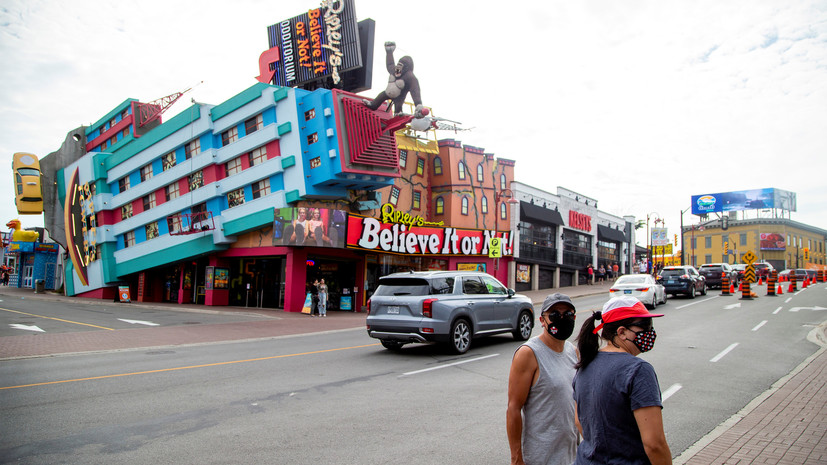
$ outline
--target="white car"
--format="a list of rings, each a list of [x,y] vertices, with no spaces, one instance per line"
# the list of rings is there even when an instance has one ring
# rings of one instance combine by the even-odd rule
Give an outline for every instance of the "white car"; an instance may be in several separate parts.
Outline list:
[[[667,295],[663,286],[657,283],[651,275],[647,274],[633,274],[622,276],[616,280],[610,289],[610,297],[627,296],[635,297],[648,307],[653,309],[660,303],[666,304],[667,299]]]

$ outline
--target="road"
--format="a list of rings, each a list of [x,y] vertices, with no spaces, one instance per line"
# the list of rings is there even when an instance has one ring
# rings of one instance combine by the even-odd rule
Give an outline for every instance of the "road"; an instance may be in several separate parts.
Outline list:
[[[506,385],[511,356],[518,344],[506,335],[478,341],[464,356],[455,356],[435,345],[409,345],[398,354],[384,349],[358,329],[259,340],[0,361],[1,463],[341,463],[378,464],[403,462],[472,464],[509,462],[505,423]],[[667,315],[654,323],[659,335],[653,351],[641,355],[655,366],[664,396],[664,420],[669,444],[675,456],[747,404],[818,349],[805,336],[827,316],[818,306],[827,300],[827,289],[822,283],[793,295],[744,300],[711,292],[707,297],[671,299],[657,310]],[[137,326],[96,308],[49,309],[32,301],[0,304],[4,309],[43,315],[29,319],[54,331],[106,331],[78,324]],[[256,318],[252,315],[185,314],[155,309],[147,318],[127,318],[166,325],[209,324]],[[606,300],[602,295],[575,299],[580,321]],[[1,311],[0,337],[26,330],[11,327],[22,319],[19,313]]]

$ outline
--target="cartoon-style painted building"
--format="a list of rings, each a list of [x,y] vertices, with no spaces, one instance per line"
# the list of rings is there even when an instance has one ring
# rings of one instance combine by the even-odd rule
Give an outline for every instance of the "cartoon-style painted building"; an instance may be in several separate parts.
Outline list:
[[[485,269],[504,278],[513,235],[509,234],[508,206],[500,207],[503,189],[513,178],[513,163],[453,141],[430,142],[420,147],[415,137],[395,133],[400,122],[383,107],[372,112],[357,95],[337,90],[305,90],[258,83],[219,105],[196,104],[138,137],[133,136],[136,101],[128,99],[91,127],[72,130],[60,150],[44,158],[43,164],[54,169],[55,201],[47,202],[46,223],[60,228],[70,260],[66,266],[66,294],[113,299],[118,285],[129,285],[134,300],[202,303],[208,305],[247,305],[301,310],[307,283],[324,276],[330,288],[332,308],[360,309],[388,265],[400,269]],[[385,245],[386,229],[411,238],[405,249]],[[489,258],[488,245],[492,236],[502,239],[504,260]],[[371,216],[377,222],[376,241],[359,241],[360,236],[372,234],[360,228]],[[426,247],[414,246],[417,241],[430,241]]]

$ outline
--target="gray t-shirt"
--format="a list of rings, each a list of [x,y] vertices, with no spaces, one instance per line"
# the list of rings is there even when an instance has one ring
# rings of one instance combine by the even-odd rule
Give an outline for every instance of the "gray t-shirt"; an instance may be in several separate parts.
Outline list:
[[[628,353],[598,352],[597,356],[586,368],[578,370],[573,385],[578,417],[583,429],[583,442],[578,446],[576,464],[650,464],[645,452],[637,423],[633,411],[645,407],[662,406],[661,395],[656,374],[651,364]]]
[[[536,383],[531,387],[523,409],[522,451],[525,465],[572,464],[575,458],[577,443],[577,431],[574,419],[574,406],[572,384],[575,372],[574,367],[577,361],[576,347],[566,340],[563,352],[557,353],[546,345],[538,335],[523,344],[532,349],[539,366],[539,375]]]

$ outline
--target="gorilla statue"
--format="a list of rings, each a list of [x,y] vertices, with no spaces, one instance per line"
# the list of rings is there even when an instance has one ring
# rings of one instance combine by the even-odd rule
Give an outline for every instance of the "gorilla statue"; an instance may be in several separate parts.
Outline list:
[[[386,58],[386,66],[390,75],[386,89],[376,96],[372,101],[364,98],[363,103],[372,110],[377,110],[386,100],[392,100],[394,109],[394,115],[397,116],[403,113],[403,105],[406,97],[409,91],[416,107],[415,116],[421,117],[423,108],[421,99],[419,82],[413,72],[414,66],[411,56],[404,56],[395,65],[393,54],[396,47],[395,42],[385,42]]]

